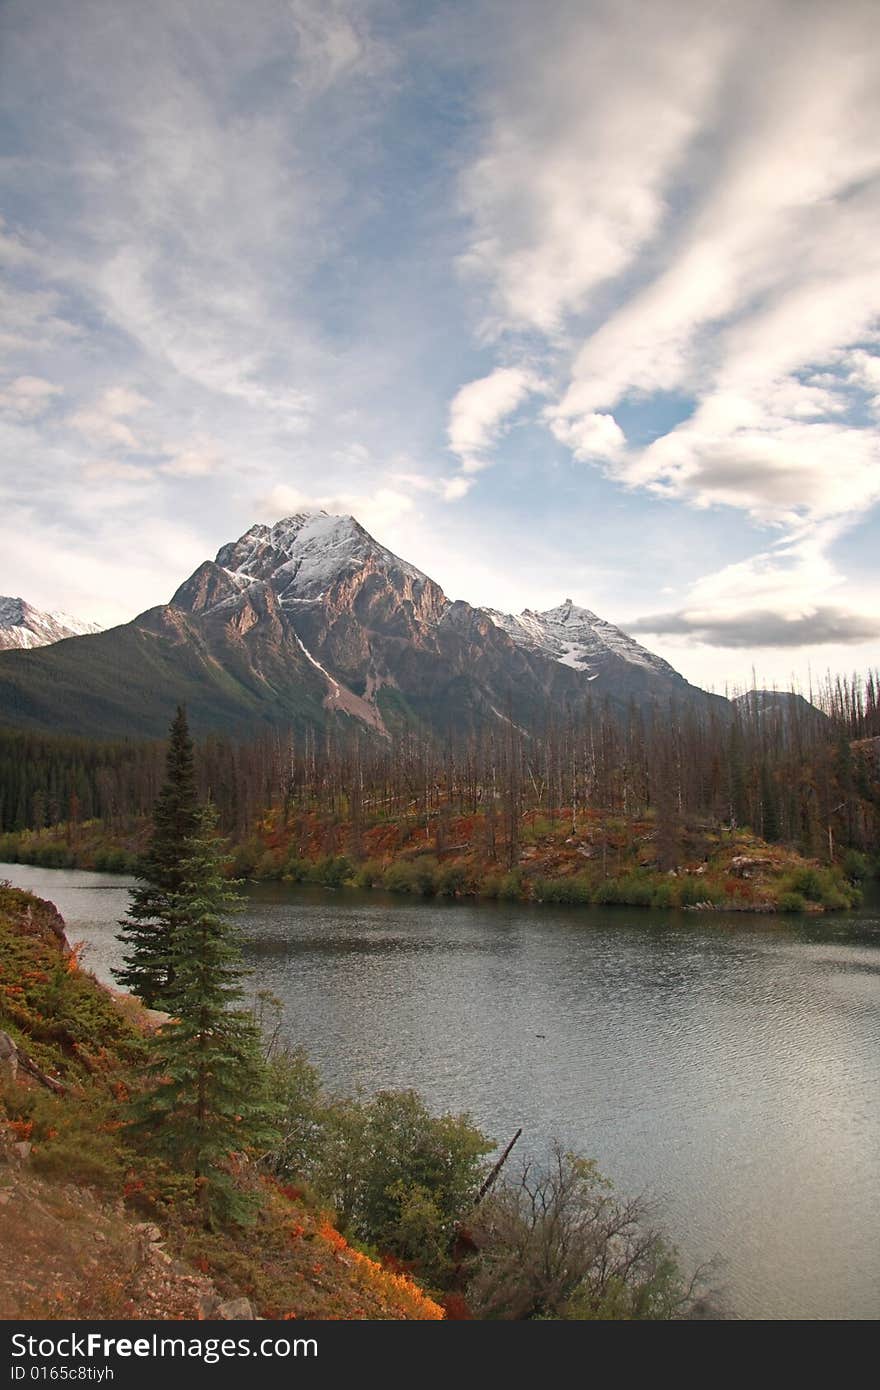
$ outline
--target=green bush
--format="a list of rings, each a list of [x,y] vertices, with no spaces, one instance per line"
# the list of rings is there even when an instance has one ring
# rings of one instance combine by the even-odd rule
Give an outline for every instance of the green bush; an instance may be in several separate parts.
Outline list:
[[[618,880],[619,902],[627,905],[649,907],[652,902],[654,891],[654,885],[649,877],[636,873],[630,873]]]
[[[621,902],[620,889],[617,879],[609,878],[599,883],[593,891],[592,900],[596,905],[613,905]]]
[[[231,863],[232,877],[237,878],[250,878],[254,876],[258,864],[264,852],[264,847],[258,839],[253,838],[237,846],[233,853]]]
[[[826,885],[826,876],[818,869],[811,867],[804,867],[793,872],[787,880],[787,884],[791,891],[798,893],[811,901],[821,902]]]
[[[861,900],[859,890],[845,880],[836,870],[806,866],[789,875],[783,886],[785,891],[799,894],[810,901],[818,903],[829,910],[842,910],[855,905]]]
[[[544,902],[579,905],[587,905],[594,899],[589,882],[583,876],[571,876],[554,879],[545,879],[541,881],[541,896]]]
[[[327,887],[339,887],[353,876],[353,868],[348,858],[343,855],[328,855],[321,858],[309,867],[306,876],[306,881],[320,884]]]
[[[519,901],[523,897],[522,880],[522,873],[518,870],[512,870],[500,878],[497,895],[500,900],[507,901]]]
[[[283,868],[283,862],[279,852],[271,849],[265,849],[254,869],[254,876],[260,880],[277,880],[282,876]]]
[[[285,880],[297,883],[305,881],[308,877],[310,869],[309,861],[301,857],[295,852],[291,851],[284,862],[282,876]]]
[[[718,901],[720,895],[718,889],[706,881],[704,877],[693,877],[689,876],[677,880],[677,889],[679,902],[682,907],[693,907],[705,902],[714,903]]]
[[[779,911],[787,913],[804,912],[806,909],[806,900],[802,894],[792,891],[785,891],[780,896],[778,900],[778,907]]]
[[[466,874],[462,867],[454,865],[440,867],[437,878],[437,894],[445,896],[454,896],[464,891],[466,886]]]
[[[665,881],[655,886],[651,899],[651,907],[657,909],[669,909],[678,905],[676,889],[671,882]]]
[[[846,852],[843,862],[843,871],[847,878],[853,881],[860,882],[872,876],[872,865],[867,855],[855,849],[851,849]]]
[[[382,1092],[369,1099],[334,1097],[322,1093],[317,1073],[301,1051],[278,1059],[273,1065],[273,1092],[284,1108],[279,1128],[285,1139],[273,1158],[273,1168],[280,1177],[304,1183],[334,1210],[339,1228],[349,1237],[416,1264],[420,1273],[436,1280],[448,1273],[450,1245],[456,1223],[470,1211],[484,1173],[483,1158],[494,1146],[464,1115],[432,1115],[416,1091]]]
[[[354,881],[357,886],[364,888],[371,888],[382,883],[384,871],[381,862],[375,859],[369,859],[361,864],[356,872]]]
[[[484,876],[479,885],[479,896],[495,900],[499,897],[501,884],[501,875],[495,873],[491,873]]]
[[[436,859],[432,856],[423,856],[417,859],[400,861],[390,866],[385,872],[383,878],[383,886],[390,892],[429,896],[437,892],[440,879],[440,870]]]

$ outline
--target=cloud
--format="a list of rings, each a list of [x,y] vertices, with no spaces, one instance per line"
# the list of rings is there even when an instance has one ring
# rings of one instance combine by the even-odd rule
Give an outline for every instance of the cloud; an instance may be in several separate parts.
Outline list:
[[[135,451],[140,447],[140,441],[125,420],[141,413],[152,404],[138,392],[122,386],[110,387],[90,408],[75,411],[68,419],[68,426],[94,444],[100,446],[120,447],[126,450]]]
[[[88,482],[149,482],[153,476],[151,470],[143,466],[114,459],[102,459],[88,462],[83,468],[83,475]]]
[[[341,79],[371,78],[386,67],[390,60],[389,49],[372,35],[366,22],[365,7],[341,0],[287,0],[296,39],[298,64],[294,79],[296,85],[309,98],[321,95]]]
[[[693,583],[685,605],[665,618],[681,633],[691,613],[726,646],[743,609],[756,616],[749,630],[785,645],[830,641],[836,626],[849,642],[871,626],[857,604],[829,606],[826,590],[847,586],[828,549],[880,500],[880,244],[875,233],[880,215],[880,86],[880,13],[868,3],[828,8],[774,0],[704,8],[672,0],[647,7],[624,2],[578,7],[562,3],[538,22],[517,5],[503,60],[506,80],[486,96],[489,122],[485,138],[462,180],[463,205],[471,220],[471,240],[461,265],[485,289],[483,331],[506,357],[524,344],[545,379],[558,385],[542,417],[556,440],[618,484],[694,508],[738,511],[757,527],[774,529],[783,541]]]
[[[557,439],[571,450],[575,457],[582,461],[613,460],[621,456],[626,444],[625,435],[611,414],[590,412],[571,421],[548,414],[551,431]]]
[[[796,416],[773,416],[769,411],[757,412],[754,403],[733,401],[720,395],[707,400],[688,422],[661,438],[619,472],[629,482],[650,486],[661,493],[682,497],[698,506],[725,505],[747,510],[757,521],[797,528],[805,518],[820,519],[859,514],[880,498],[880,436],[875,431],[830,421],[806,422]]]
[[[518,367],[499,367],[487,376],[470,382],[459,390],[450,405],[448,431],[449,447],[460,459],[463,470],[467,473],[477,472],[489,466],[488,451],[500,436],[505,422],[529,394],[542,389],[542,384],[532,372]]]
[[[461,499],[467,495],[473,485],[473,480],[466,477],[456,477],[446,481],[443,485],[442,495],[445,501],[456,501]]]
[[[160,472],[169,476],[187,478],[207,477],[215,473],[220,465],[220,456],[215,446],[209,440],[196,440],[188,444],[172,449],[168,458],[159,465]]]
[[[381,533],[414,510],[413,499],[395,488],[380,486],[374,493],[363,495],[354,493],[324,494],[309,493],[287,485],[277,485],[258,504],[270,522],[303,511],[325,511],[331,515],[353,515],[368,531]]]
[[[828,644],[858,644],[880,637],[880,618],[838,607],[826,605],[795,614],[784,613],[763,609],[747,609],[735,614],[721,614],[688,609],[645,616],[627,624],[628,631],[658,635],[682,635],[699,642],[725,648],[770,648],[809,647]]]
[[[33,420],[45,413],[49,408],[54,397],[63,393],[64,388],[39,377],[25,375],[16,378],[0,391],[0,409],[21,420]]]
[[[462,202],[473,228],[470,245],[459,261],[464,272],[491,286],[493,331],[523,328],[554,334],[569,315],[583,310],[602,283],[621,275],[659,231],[668,211],[666,193],[689,147],[711,115],[715,77],[731,39],[730,26],[713,7],[695,7],[688,2],[646,5],[611,0],[589,6],[559,5],[539,12],[521,3],[506,6],[507,79],[488,95],[489,131],[482,149],[462,179]]]

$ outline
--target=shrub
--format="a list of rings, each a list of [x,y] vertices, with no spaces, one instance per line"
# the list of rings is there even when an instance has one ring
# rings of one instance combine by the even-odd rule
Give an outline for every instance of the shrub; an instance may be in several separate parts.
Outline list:
[[[305,877],[307,881],[317,883],[327,887],[339,887],[352,876],[352,865],[345,855],[328,855],[321,858],[309,867]]]
[[[416,893],[420,892],[418,880],[414,865],[409,861],[402,861],[393,864],[385,871],[382,880],[383,886],[387,891],[395,893]]]
[[[542,897],[545,902],[566,904],[583,905],[589,904],[593,899],[591,887],[588,881],[580,875],[555,879],[546,879],[541,881]]]
[[[437,878],[437,893],[446,896],[454,896],[464,891],[466,886],[466,873],[462,867],[455,865],[449,865],[440,868]]]
[[[622,902],[618,881],[613,878],[608,878],[599,883],[594,890],[592,900],[596,905],[612,905]]]
[[[793,872],[788,879],[788,887],[793,891],[812,901],[821,902],[825,886],[825,877],[818,869],[811,867],[804,867]]]
[[[298,883],[307,879],[310,869],[310,865],[308,861],[301,857],[295,852],[291,850],[284,863],[282,877],[286,880]]]
[[[655,886],[651,899],[651,907],[657,909],[667,909],[677,906],[677,895],[673,883],[666,881]]]
[[[237,878],[246,878],[253,877],[258,863],[265,851],[261,841],[252,838],[236,847],[232,856],[231,863],[232,877]]]
[[[471,1227],[478,1250],[467,1289],[467,1303],[477,1316],[488,1319],[667,1320],[691,1316],[697,1304],[698,1275],[689,1280],[683,1275],[673,1248],[650,1223],[650,1211],[643,1200],[618,1198],[598,1172],[594,1163],[566,1152],[556,1143],[545,1167],[525,1163],[517,1177],[503,1179],[478,1209]]]
[[[261,880],[272,880],[279,879],[282,874],[283,862],[278,852],[271,849],[266,849],[259,859],[254,871],[254,876]]]
[[[360,865],[354,879],[356,885],[363,888],[371,888],[382,883],[384,871],[381,862],[375,859],[369,859]]]
[[[499,897],[501,884],[501,875],[491,873],[484,876],[479,885],[479,896],[495,900]],[[543,897],[543,894],[538,894],[539,897]]]
[[[779,911],[788,913],[803,912],[806,910],[806,901],[802,894],[792,891],[786,891],[781,893],[778,902],[778,907]]]
[[[843,871],[847,878],[857,882],[862,881],[870,877],[872,873],[872,866],[868,856],[854,849],[846,851],[843,862]]]
[[[414,1264],[435,1279],[442,1278],[449,1265],[449,1250],[455,1224],[471,1208],[484,1173],[483,1159],[493,1146],[465,1115],[432,1115],[415,1091],[382,1092],[369,1099],[332,1097],[322,1094],[317,1075],[302,1053],[292,1053],[273,1065],[273,1089],[284,1110],[279,1127],[285,1139],[273,1158],[273,1168],[281,1179],[302,1181],[335,1211],[339,1227],[346,1235]]]
[[[721,896],[717,888],[710,883],[703,877],[689,877],[678,880],[678,893],[680,905],[684,907],[693,907],[705,902],[714,903],[718,901]]]
[[[784,890],[792,892],[832,910],[842,910],[855,905],[860,899],[859,890],[844,880],[835,870],[806,866],[794,871],[788,878],[783,886]]]
[[[523,897],[522,882],[522,876],[520,870],[513,870],[500,877],[497,896],[502,901],[518,901]]]
[[[650,878],[636,873],[631,873],[618,880],[619,902],[629,905],[646,907],[651,905],[654,892],[654,887]]]

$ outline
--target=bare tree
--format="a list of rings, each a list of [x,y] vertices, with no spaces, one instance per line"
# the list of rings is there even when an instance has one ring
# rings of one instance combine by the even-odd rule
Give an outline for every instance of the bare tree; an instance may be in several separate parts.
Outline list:
[[[687,1279],[682,1272],[675,1252],[652,1222],[650,1206],[643,1198],[620,1198],[590,1161],[566,1152],[560,1144],[554,1142],[548,1164],[540,1167],[526,1161],[518,1175],[500,1184],[478,1210],[470,1232],[477,1250],[467,1296],[475,1315],[484,1318],[521,1320],[534,1318],[640,1320],[678,1319],[705,1315],[707,1304],[700,1294],[707,1270]]]

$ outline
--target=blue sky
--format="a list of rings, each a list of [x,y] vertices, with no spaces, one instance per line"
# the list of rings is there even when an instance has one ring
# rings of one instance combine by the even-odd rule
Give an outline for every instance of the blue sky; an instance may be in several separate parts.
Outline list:
[[[407,3],[384,0],[47,0],[8,0],[0,11],[0,419],[1,591],[109,624],[165,599],[199,561],[252,524],[310,506],[354,513],[379,539],[438,579],[451,596],[514,611],[572,599],[631,630],[693,680],[717,688],[764,680],[880,664],[880,334],[880,11],[875,3],[767,0],[697,5],[690,0]]]

